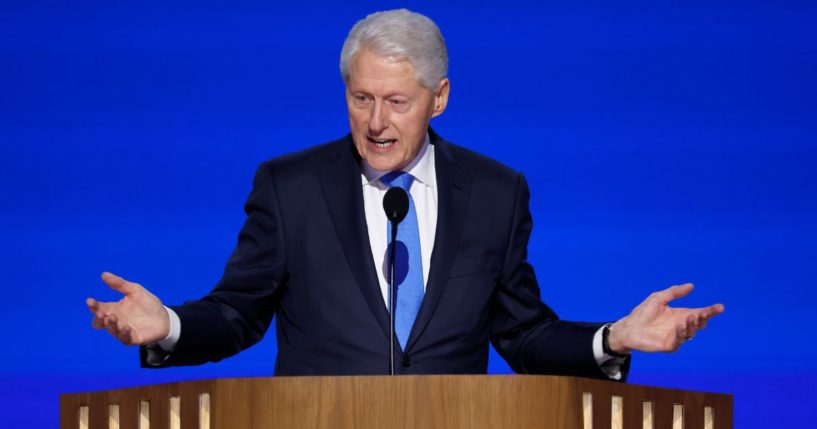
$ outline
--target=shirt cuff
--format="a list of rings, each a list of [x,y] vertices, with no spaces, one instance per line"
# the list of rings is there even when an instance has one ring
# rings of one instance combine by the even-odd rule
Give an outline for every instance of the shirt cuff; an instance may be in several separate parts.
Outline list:
[[[154,343],[150,344],[145,347],[146,355],[146,361],[149,365],[156,366],[163,364],[168,359],[180,337],[181,325],[178,315],[171,309],[165,306],[170,322],[170,327],[168,335],[163,339]]]
[[[610,379],[617,380],[622,380],[621,366],[625,363],[626,358],[612,356],[603,352],[603,331],[606,326],[602,326],[595,334],[593,340],[593,353],[596,361],[600,368]]]
[[[170,323],[170,327],[169,332],[166,338],[155,343],[157,345],[164,351],[169,353],[173,351],[177,342],[179,340],[181,328],[181,323],[177,314],[171,309],[165,306],[165,309],[168,315]]]

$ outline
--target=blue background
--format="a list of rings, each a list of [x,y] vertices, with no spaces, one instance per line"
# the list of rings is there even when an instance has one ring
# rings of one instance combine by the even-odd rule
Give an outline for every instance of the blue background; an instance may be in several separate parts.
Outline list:
[[[274,332],[253,349],[217,365],[156,371],[138,369],[136,351],[91,328],[84,298],[117,299],[97,277],[107,269],[144,284],[170,304],[202,295],[217,281],[243,219],[242,207],[256,167],[263,160],[342,136],[348,129],[338,58],[343,39],[353,23],[371,11],[406,5],[433,18],[442,29],[450,51],[452,94],[447,112],[432,124],[445,138],[478,150],[524,172],[530,182],[535,226],[529,253],[541,281],[543,299],[567,319],[600,320],[620,318],[651,291],[691,280],[698,289],[679,304],[693,306],[723,302],[728,310],[676,355],[635,354],[631,382],[734,394],[737,427],[806,427],[817,418],[815,316],[817,265],[817,8],[813,2],[598,2],[537,4],[522,2],[325,2],[295,5],[258,2],[127,4],[86,1],[5,1],[0,6],[0,282],[5,298],[0,318],[4,346],[0,358],[0,427],[55,427],[59,393],[199,378],[268,375],[273,371]],[[493,358],[491,372],[508,372],[505,363]]]

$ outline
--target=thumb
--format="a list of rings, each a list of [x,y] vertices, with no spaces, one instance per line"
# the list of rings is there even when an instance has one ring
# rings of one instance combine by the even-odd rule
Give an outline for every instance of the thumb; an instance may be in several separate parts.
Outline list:
[[[109,272],[104,272],[101,277],[104,282],[111,288],[125,295],[129,295],[135,292],[135,284],[127,281],[123,278],[113,274]]]

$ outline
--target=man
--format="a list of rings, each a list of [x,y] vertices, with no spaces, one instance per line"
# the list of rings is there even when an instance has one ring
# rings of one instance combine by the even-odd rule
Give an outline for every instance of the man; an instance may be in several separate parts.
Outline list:
[[[674,351],[724,308],[720,304],[698,309],[669,308],[668,302],[691,292],[692,285],[677,286],[652,294],[629,315],[612,324],[563,322],[541,300],[532,268],[525,259],[532,223],[528,205],[528,188],[522,175],[494,161],[445,141],[428,127],[432,118],[444,113],[450,92],[445,44],[437,26],[426,17],[404,10],[375,13],[355,25],[343,46],[341,58],[351,133],[342,139],[263,163],[245,207],[247,218],[221,280],[206,297],[169,309],[143,287],[106,272],[103,281],[126,296],[117,303],[102,303],[88,298],[95,328],[103,328],[126,344],[141,344],[143,366],[195,365],[228,357],[260,341],[275,315],[279,353],[274,372],[285,375],[336,374],[386,374],[394,363],[398,374],[486,372],[489,340],[517,373],[555,373],[624,380],[631,350]],[[399,254],[395,264],[395,297],[388,292],[389,222],[381,207],[387,189],[397,186],[409,191],[408,214],[396,231]],[[389,346],[392,332],[397,337],[393,347]]]

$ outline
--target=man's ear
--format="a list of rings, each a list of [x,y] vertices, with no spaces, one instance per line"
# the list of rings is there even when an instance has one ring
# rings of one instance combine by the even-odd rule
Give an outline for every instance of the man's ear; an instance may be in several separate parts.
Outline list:
[[[438,88],[434,96],[434,106],[432,112],[432,118],[438,116],[444,112],[446,108],[450,91],[450,82],[448,78],[443,78],[438,86]]]

